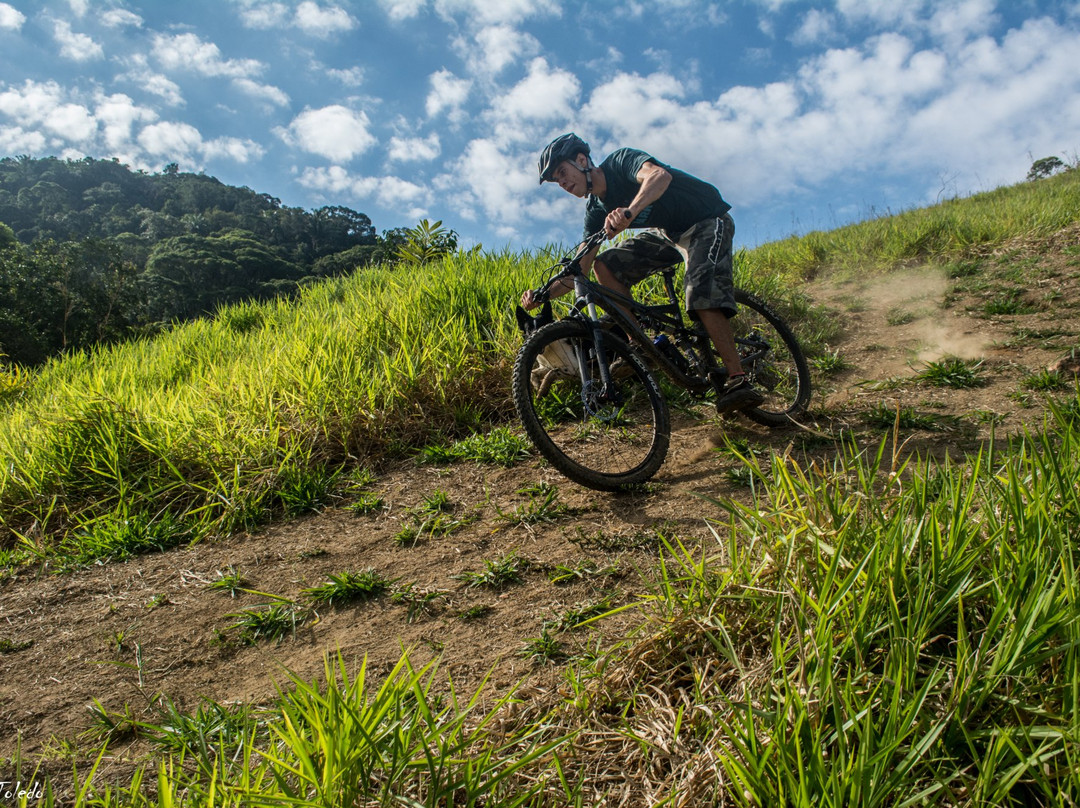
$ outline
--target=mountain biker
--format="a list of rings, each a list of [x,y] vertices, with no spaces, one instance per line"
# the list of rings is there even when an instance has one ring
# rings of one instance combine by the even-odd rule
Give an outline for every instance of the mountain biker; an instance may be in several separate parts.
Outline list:
[[[764,396],[751,385],[744,374],[729,320],[736,312],[733,291],[732,241],[734,226],[727,204],[713,185],[660,162],[644,151],[624,147],[611,153],[598,167],[591,161],[589,144],[571,132],[554,139],[541,153],[538,164],[540,183],[554,182],[577,198],[588,198],[585,215],[585,238],[603,228],[609,239],[628,228],[644,228],[643,232],[599,253],[599,245],[581,259],[581,268],[586,273],[595,268],[597,280],[604,286],[629,297],[630,287],[659,269],[685,260],[685,297],[687,310],[704,325],[728,374],[728,381],[715,405],[721,414],[761,405]],[[531,289],[522,294],[521,305],[526,311],[540,306]],[[558,298],[574,289],[569,279],[553,287],[550,295]]]

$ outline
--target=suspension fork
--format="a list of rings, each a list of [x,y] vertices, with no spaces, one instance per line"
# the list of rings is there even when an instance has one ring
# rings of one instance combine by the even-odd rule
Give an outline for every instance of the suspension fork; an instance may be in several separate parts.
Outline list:
[[[603,395],[606,399],[616,392],[610,374],[610,369],[603,337],[603,330],[600,326],[596,306],[584,283],[580,277],[575,277],[575,293],[579,310],[583,307],[587,314],[586,320],[592,332],[593,342],[600,377],[603,387]],[[589,375],[585,357],[579,354],[578,361],[583,393],[587,388],[589,380]]]

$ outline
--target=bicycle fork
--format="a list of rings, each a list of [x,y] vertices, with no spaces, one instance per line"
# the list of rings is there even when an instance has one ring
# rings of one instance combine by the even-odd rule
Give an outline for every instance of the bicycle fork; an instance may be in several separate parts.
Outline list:
[[[577,352],[578,368],[581,384],[581,397],[586,409],[594,414],[595,404],[621,404],[621,396],[611,377],[610,367],[604,343],[603,330],[600,325],[595,304],[586,293],[580,279],[575,278],[575,291],[579,308],[582,302],[587,313],[586,319],[592,334],[592,341],[594,356],[600,378],[600,390],[593,390],[595,383],[589,370],[589,358],[583,345]]]

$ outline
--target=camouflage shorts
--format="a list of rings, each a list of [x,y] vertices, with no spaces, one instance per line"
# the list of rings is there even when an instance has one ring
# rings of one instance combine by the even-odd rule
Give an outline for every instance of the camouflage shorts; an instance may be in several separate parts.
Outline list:
[[[732,249],[734,224],[730,215],[726,213],[719,217],[706,219],[691,227],[674,242],[663,230],[646,230],[598,255],[597,260],[605,264],[619,281],[629,287],[658,271],[681,261],[686,261],[685,284],[686,310],[719,309],[728,317],[734,316],[736,309],[733,291]]]

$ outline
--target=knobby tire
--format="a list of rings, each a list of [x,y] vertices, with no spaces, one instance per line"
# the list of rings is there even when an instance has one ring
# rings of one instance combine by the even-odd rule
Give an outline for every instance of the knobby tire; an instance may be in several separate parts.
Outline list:
[[[803,352],[796,338],[786,323],[759,298],[745,290],[735,289],[735,299],[738,305],[738,314],[731,321],[735,337],[768,344],[768,350],[758,357],[754,348],[740,344],[739,349],[744,356],[743,367],[751,382],[766,398],[760,406],[741,411],[750,419],[765,426],[774,427],[789,425],[806,410],[811,394],[810,372]]]
[[[518,414],[533,445],[554,467],[571,480],[596,490],[613,491],[645,482],[657,472],[666,458],[670,437],[669,409],[653,374],[625,340],[607,331],[602,339],[619,395],[615,402],[605,400],[594,350],[592,329],[583,321],[570,319],[551,323],[534,332],[520,348],[513,371],[513,395]]]

